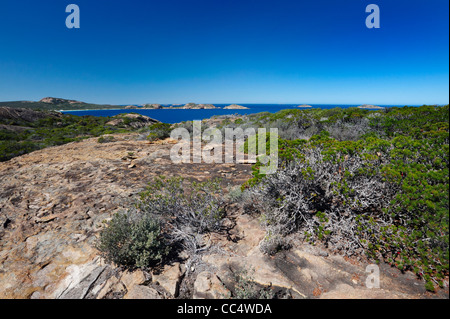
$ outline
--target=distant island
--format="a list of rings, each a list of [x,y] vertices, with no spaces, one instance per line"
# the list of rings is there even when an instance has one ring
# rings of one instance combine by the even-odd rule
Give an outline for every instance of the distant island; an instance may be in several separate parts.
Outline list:
[[[363,109],[385,109],[385,107],[382,107],[374,105],[364,104],[365,105],[358,106],[358,108]]]
[[[0,107],[23,108],[38,110],[57,111],[82,110],[96,110],[119,109],[139,110],[140,109],[222,109],[212,104],[199,104],[195,103],[177,104],[166,104],[164,105],[156,103],[151,103],[139,105],[125,105],[102,104],[88,103],[80,101],[68,99],[52,97],[45,97],[38,101],[18,101],[0,102]],[[386,108],[384,107],[367,104],[364,104],[357,107],[360,109],[381,110]],[[232,104],[222,108],[227,110],[232,109],[240,109],[242,110],[250,108],[236,104]],[[297,105],[297,108],[308,109],[313,108],[313,106],[305,104]]]
[[[80,101],[53,97],[46,97],[38,101],[18,101],[0,102],[0,107],[20,108],[24,108],[36,110],[57,111],[99,110],[116,109],[125,109],[129,110],[150,109],[221,109],[221,107],[218,107],[212,104],[199,104],[195,103],[177,104],[169,104],[163,105],[156,103],[151,103],[139,105],[120,105],[102,104],[88,103]],[[250,108],[235,104],[228,105],[222,109],[249,109]]]
[[[168,106],[163,106],[160,104],[145,104],[141,107],[135,107],[138,109],[216,109],[220,108],[212,104],[204,104],[188,103],[184,105],[179,104],[175,104]]]
[[[210,104],[202,104],[188,103],[181,107],[183,109],[214,109],[219,108],[214,105]]]
[[[246,107],[240,105],[233,104],[225,107],[223,108],[225,109],[248,109],[250,108]]]
[[[160,104],[145,104],[139,109],[161,109],[164,107]],[[138,108],[137,106],[136,108]]]

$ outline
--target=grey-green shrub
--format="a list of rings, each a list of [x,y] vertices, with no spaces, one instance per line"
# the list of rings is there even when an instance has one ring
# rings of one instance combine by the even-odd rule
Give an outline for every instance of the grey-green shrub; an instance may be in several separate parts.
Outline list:
[[[234,275],[236,284],[234,288],[234,292],[233,299],[272,299],[274,296],[273,292],[267,287],[261,287],[255,282],[253,277],[254,269],[248,270],[244,268],[234,273]]]
[[[162,235],[159,221],[148,214],[140,215],[133,211],[129,211],[126,213],[116,213],[113,217],[107,224],[105,229],[101,232],[98,240],[97,247],[107,262],[112,262],[118,265],[130,267],[138,267],[143,268],[150,267],[159,263],[168,254],[169,249]]]
[[[114,140],[116,139],[112,136],[103,136],[99,137],[97,141],[99,142],[97,143],[108,143],[116,141]]]

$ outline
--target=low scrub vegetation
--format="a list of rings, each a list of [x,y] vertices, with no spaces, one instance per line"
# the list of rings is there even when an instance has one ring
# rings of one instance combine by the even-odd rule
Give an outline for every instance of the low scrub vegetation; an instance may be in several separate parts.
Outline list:
[[[337,252],[347,255],[365,255],[372,260],[387,262],[403,271],[410,270],[426,281],[428,287],[442,285],[442,280],[449,275],[449,242],[449,134],[448,107],[423,106],[418,108],[394,108],[384,113],[361,110],[340,111],[327,116],[331,129],[340,122],[359,123],[362,135],[355,139],[351,135],[333,133],[323,130],[304,141],[280,141],[281,150],[278,171],[275,175],[264,176],[259,174],[258,163],[254,166],[254,178],[243,186],[250,190],[267,231],[260,248],[271,255],[286,246],[289,235],[294,234],[313,244],[320,243]],[[322,116],[333,110],[317,112]]]
[[[230,297],[233,299],[274,299],[275,295],[272,290],[268,287],[262,287],[256,283],[254,277],[253,278],[254,269],[250,269],[242,268],[235,272],[233,278],[236,283],[233,293]]]
[[[111,138],[101,136],[105,134],[121,133],[130,131],[130,128],[120,127],[116,127],[106,124],[112,119],[104,117],[65,115],[56,116],[50,116],[33,121],[17,120],[0,119],[0,124],[6,125],[2,128],[0,125],[0,161],[6,161],[14,157],[47,147],[60,145],[81,140],[92,137],[99,137],[99,143],[109,142]],[[20,127],[20,131],[17,131],[16,127]]]
[[[125,213],[115,215],[101,233],[97,247],[107,260],[122,266],[146,268],[162,263],[167,255],[180,247],[190,255],[191,261],[209,248],[209,243],[205,239],[205,234],[221,230],[222,221],[225,216],[224,203],[221,194],[221,188],[218,180],[203,182],[189,182],[183,185],[184,181],[181,177],[167,178],[162,176],[155,179],[140,196],[140,199],[134,208]]]
[[[170,137],[171,129],[171,125],[166,123],[158,123],[151,125],[147,130],[147,140],[152,141],[164,139]]]
[[[278,143],[279,159],[277,173],[266,176],[260,173],[260,162],[253,165],[253,177],[240,188],[233,188],[225,198],[218,181],[199,183],[189,182],[179,178],[158,178],[142,194],[136,208],[139,218],[129,218],[130,214],[114,217],[102,235],[106,242],[102,251],[112,259],[124,249],[130,252],[127,258],[119,258],[119,263],[130,263],[138,267],[149,266],[164,259],[168,252],[167,247],[179,247],[196,256],[209,249],[205,234],[221,230],[227,202],[239,204],[245,212],[257,215],[267,232],[259,247],[265,254],[276,254],[279,250],[287,249],[297,240],[325,246],[332,251],[348,256],[365,257],[374,262],[385,262],[403,271],[411,271],[424,280],[427,289],[431,291],[442,285],[449,272],[449,107],[423,106],[418,107],[391,108],[380,111],[371,111],[354,108],[323,110],[285,110],[274,114],[266,113],[244,116],[239,121],[226,118],[217,128],[234,127],[278,127],[281,138]],[[255,297],[248,276],[241,276],[236,294],[242,298]],[[129,247],[127,241],[142,230],[145,244]],[[125,233],[129,236],[116,242],[113,234],[116,226],[118,234]],[[125,226],[135,230],[122,231],[117,222],[120,217]],[[153,251],[141,256],[140,248]],[[192,122],[185,122],[181,126],[188,128]]]
[[[97,248],[102,254],[106,261],[127,267],[148,267],[158,265],[169,252],[169,247],[167,241],[161,233],[161,225],[158,219],[153,218],[149,215],[140,214],[135,210],[131,210],[125,213],[118,213],[107,223],[107,227],[102,231],[97,244]]]

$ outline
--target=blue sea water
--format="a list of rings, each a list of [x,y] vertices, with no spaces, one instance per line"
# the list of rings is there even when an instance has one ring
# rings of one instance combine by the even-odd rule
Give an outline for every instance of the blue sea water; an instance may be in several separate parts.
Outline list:
[[[222,108],[230,104],[215,104],[216,107],[220,107],[220,109],[131,109],[97,110],[87,110],[63,111],[63,113],[81,116],[87,115],[107,117],[130,112],[142,114],[165,123],[178,123],[183,121],[198,120],[209,118],[216,115],[223,115],[240,114],[240,115],[264,112],[276,113],[277,112],[284,109],[295,109],[300,104],[239,104],[241,105],[250,108],[241,110],[233,109],[224,109]],[[313,108],[329,109],[337,107],[345,108],[359,106],[357,105],[316,105],[312,104]],[[383,106],[387,108],[392,106]]]

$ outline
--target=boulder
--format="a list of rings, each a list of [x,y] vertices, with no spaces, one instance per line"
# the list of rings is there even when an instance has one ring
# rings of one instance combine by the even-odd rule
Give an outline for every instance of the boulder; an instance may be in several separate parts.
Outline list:
[[[134,286],[144,284],[147,280],[147,279],[143,271],[139,270],[137,270],[132,272],[128,271],[127,271],[122,275],[121,280],[124,284],[128,291],[129,290]]]
[[[136,285],[131,288],[124,297],[123,299],[162,299],[162,298],[156,290],[150,287],[140,285]]]
[[[175,263],[172,265],[166,265],[161,273],[157,274],[153,274],[152,279],[154,283],[158,283],[162,287],[174,297],[177,297],[179,292],[179,286],[185,271],[181,270],[180,263]]]
[[[226,298],[230,296],[230,292],[224,285],[217,276],[207,271],[205,271],[198,274],[195,282],[194,283],[194,292],[193,299],[221,299]]]

